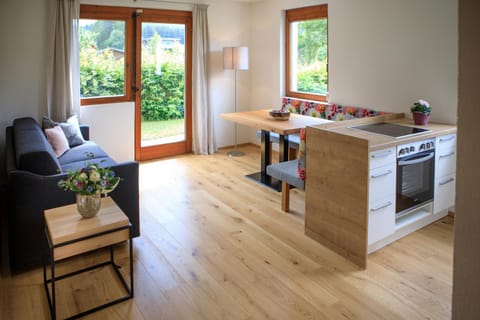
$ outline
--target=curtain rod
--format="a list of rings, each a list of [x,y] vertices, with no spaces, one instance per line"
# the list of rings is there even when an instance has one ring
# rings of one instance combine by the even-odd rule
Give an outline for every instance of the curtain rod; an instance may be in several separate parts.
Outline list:
[[[178,1],[160,0],[133,0],[133,2],[143,1],[152,2],[162,3],[175,4],[181,4],[194,5],[198,5],[202,4],[207,6],[208,7],[210,5],[206,4],[193,2],[185,1]]]

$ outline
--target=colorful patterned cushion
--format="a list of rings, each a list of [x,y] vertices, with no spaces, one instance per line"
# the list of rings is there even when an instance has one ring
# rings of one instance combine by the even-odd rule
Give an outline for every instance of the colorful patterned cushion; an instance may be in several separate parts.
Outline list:
[[[362,108],[350,106],[343,106],[339,104],[332,103],[318,102],[285,97],[282,100],[282,106],[281,110],[308,116],[323,118],[328,120],[339,121],[354,119],[356,118],[371,117],[389,113],[376,111],[368,108]],[[300,132],[300,142],[298,154],[298,174],[299,178],[305,180],[306,176],[306,130],[302,129]]]
[[[298,153],[298,177],[303,180],[305,180],[306,176],[306,129],[301,129],[300,132],[300,141]]]
[[[335,103],[331,104],[323,102],[318,102],[296,99],[284,97],[282,101],[282,110],[303,115],[322,118],[335,121],[342,121],[356,118],[371,117],[388,113],[376,111],[372,109],[349,106],[343,106]]]

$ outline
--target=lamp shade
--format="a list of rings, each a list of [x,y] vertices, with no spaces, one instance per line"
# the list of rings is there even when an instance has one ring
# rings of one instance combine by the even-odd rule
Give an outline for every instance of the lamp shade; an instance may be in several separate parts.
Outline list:
[[[238,70],[248,70],[249,66],[249,64],[248,47],[235,47],[233,51],[234,63],[234,68]]]
[[[248,47],[224,47],[223,50],[223,68],[226,69],[244,70],[248,70],[249,64],[248,51]]]

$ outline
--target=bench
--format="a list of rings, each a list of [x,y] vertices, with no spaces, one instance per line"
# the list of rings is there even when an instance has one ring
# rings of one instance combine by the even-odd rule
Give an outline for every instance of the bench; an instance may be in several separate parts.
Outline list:
[[[289,98],[285,97],[282,101],[282,110],[303,115],[323,118],[334,121],[338,121],[349,120],[359,118],[370,117],[388,114],[389,113],[372,110],[374,109],[349,106],[344,106],[334,103],[319,102]],[[272,164],[267,167],[267,174],[274,178],[282,181],[282,210],[289,213],[289,194],[291,186],[301,189],[305,189],[305,155],[304,142],[301,138],[302,133],[299,135],[289,135],[289,154],[294,150],[298,150],[299,159],[294,159],[290,156],[291,160]],[[270,135],[271,142],[278,142],[279,138],[278,134],[272,132]]]

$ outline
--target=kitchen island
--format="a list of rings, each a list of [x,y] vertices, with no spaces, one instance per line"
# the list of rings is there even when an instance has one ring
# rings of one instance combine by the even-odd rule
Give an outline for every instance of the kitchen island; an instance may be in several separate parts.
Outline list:
[[[368,254],[445,216],[454,203],[455,183],[455,158],[456,126],[432,123],[424,126],[413,125],[412,120],[405,118],[403,114],[395,114],[370,118],[331,123],[307,127],[307,152],[305,214],[305,232],[309,236],[350,260],[362,268],[366,268]],[[431,160],[432,189],[433,199],[404,211],[401,216],[396,214],[395,207],[398,198],[397,189],[403,187],[397,185],[397,148],[402,154],[405,150],[396,147],[415,144],[424,148],[427,143],[420,143],[428,140],[429,148],[435,146],[435,161]],[[427,131],[395,138],[387,135],[358,130],[355,126],[384,122],[426,129]]]

